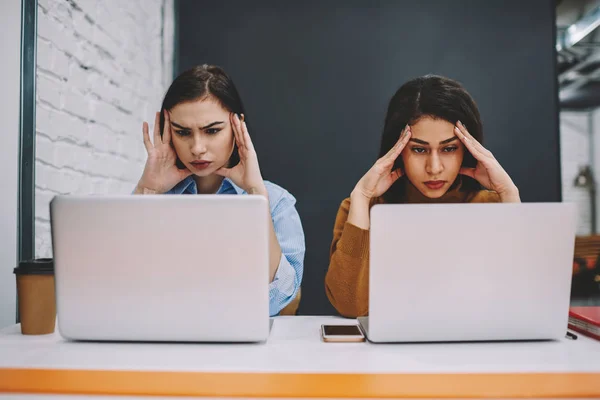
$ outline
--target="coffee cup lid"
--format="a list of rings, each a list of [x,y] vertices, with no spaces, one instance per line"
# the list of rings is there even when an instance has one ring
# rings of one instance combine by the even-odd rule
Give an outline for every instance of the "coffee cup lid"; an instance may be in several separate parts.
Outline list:
[[[13,270],[13,274],[26,275],[54,274],[54,263],[52,258],[39,258],[37,259],[27,260],[21,261],[17,267]]]

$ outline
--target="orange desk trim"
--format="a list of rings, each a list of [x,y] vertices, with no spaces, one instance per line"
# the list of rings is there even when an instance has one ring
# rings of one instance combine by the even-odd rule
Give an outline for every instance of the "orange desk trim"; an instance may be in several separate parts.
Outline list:
[[[469,398],[582,397],[600,397],[600,373],[519,373],[497,374],[315,374],[289,373],[225,373],[85,370],[43,369],[0,369],[0,392],[17,393],[78,394],[113,395],[259,397],[362,397],[383,398],[398,397],[421,398]]]

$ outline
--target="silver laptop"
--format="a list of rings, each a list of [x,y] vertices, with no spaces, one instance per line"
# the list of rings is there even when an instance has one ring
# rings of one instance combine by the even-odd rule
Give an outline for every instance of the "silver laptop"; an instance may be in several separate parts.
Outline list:
[[[539,340],[564,338],[567,328],[575,234],[576,212],[574,205],[567,203],[525,203],[511,204],[376,205],[371,209],[369,316],[358,320],[371,342],[428,342],[451,341]]]
[[[263,196],[201,195],[125,195],[120,196],[56,196],[50,204],[52,237],[55,264],[58,326],[62,337],[78,340],[225,342],[253,342],[266,340],[270,330],[268,276],[268,228],[269,206]]]

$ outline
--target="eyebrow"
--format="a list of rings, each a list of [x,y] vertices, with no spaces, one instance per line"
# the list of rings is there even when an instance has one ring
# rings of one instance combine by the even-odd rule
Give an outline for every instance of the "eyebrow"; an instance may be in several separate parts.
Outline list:
[[[216,121],[214,122],[209,124],[205,126],[200,128],[202,130],[209,128],[216,125],[221,124],[224,122],[222,121]],[[184,130],[191,130],[191,129],[178,124],[172,121],[171,120],[171,125],[175,126],[177,128]]]
[[[439,142],[440,145],[442,145],[450,143],[458,139],[457,135],[452,137],[447,139]],[[409,141],[425,145],[429,145],[429,142],[414,138],[411,138]]]

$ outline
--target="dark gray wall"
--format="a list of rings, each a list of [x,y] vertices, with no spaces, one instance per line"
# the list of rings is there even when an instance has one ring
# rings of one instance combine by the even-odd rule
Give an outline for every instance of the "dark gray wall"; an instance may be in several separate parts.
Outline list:
[[[560,201],[560,172],[554,40],[554,2],[549,0],[508,1],[426,0],[399,1],[347,0],[329,1],[223,0],[217,1],[179,0],[177,73],[197,64],[208,63],[220,65],[232,76],[243,98],[264,177],[288,189],[298,200],[297,206],[304,225],[307,245],[301,314],[327,314],[335,312],[325,296],[324,283],[335,216],[340,202],[348,196],[357,181],[376,159],[387,103],[399,86],[408,79],[428,73],[442,74],[462,81],[478,103],[484,123],[485,143],[519,186],[523,201]]]

